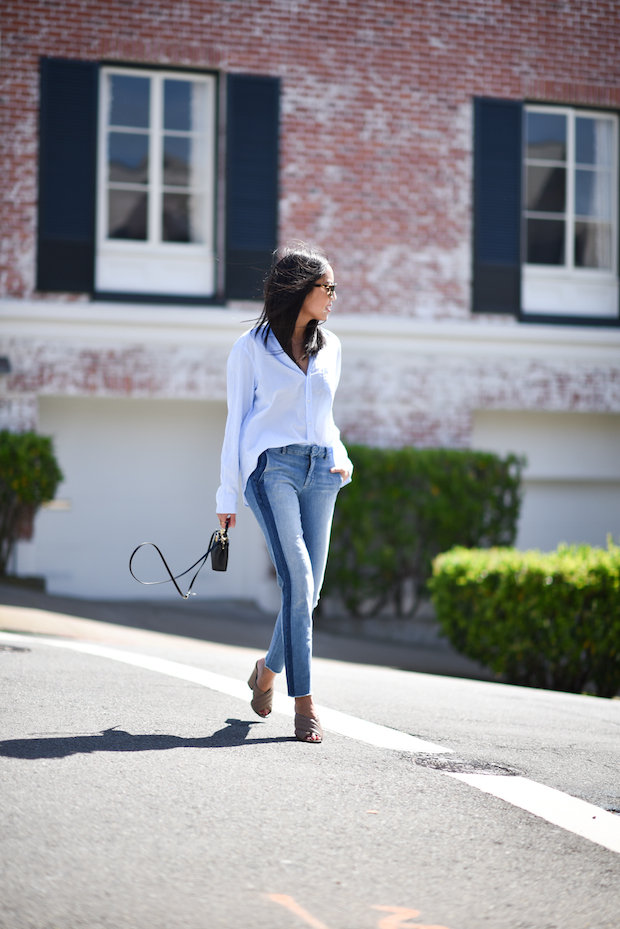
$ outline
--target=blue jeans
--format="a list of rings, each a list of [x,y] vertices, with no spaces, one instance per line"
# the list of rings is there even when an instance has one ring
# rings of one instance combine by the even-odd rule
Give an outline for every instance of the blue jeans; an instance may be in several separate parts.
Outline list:
[[[342,484],[341,475],[330,471],[334,465],[332,450],[318,446],[291,445],[281,448],[271,448],[261,454],[256,468],[248,480],[245,492],[247,501],[255,516],[265,537],[281,591],[281,605],[265,665],[272,671],[279,674],[285,666],[289,696],[299,697],[311,694],[312,614],[318,601],[326,566],[332,519],[337,494]]]

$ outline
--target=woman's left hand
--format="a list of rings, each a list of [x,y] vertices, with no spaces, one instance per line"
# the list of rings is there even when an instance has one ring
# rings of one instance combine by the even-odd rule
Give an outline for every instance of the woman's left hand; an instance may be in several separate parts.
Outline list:
[[[350,476],[350,471],[343,469],[339,469],[334,467],[330,469],[331,473],[337,473],[341,475],[342,481],[344,484],[348,480]]]

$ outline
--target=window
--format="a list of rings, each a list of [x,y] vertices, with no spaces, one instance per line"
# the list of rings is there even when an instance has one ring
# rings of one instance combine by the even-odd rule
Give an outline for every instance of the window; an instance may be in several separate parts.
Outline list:
[[[525,153],[524,214],[525,260],[522,285],[523,312],[604,317],[618,315],[618,294],[616,260],[617,248],[617,116],[610,114],[556,107],[528,106],[525,113]]]
[[[41,60],[37,264],[37,289],[41,291],[91,293],[95,298],[202,304],[223,299],[258,299],[277,241],[278,207],[279,79],[263,75],[220,75],[116,66],[102,67],[98,62],[47,58]],[[215,149],[220,152],[227,182],[216,198]],[[225,85],[226,107],[216,131],[216,94],[218,81]]]
[[[144,72],[131,69],[106,68],[101,70],[98,169],[98,213],[96,272],[96,290],[147,294],[210,295],[215,291],[214,205],[215,121],[215,78],[171,72]]]
[[[474,104],[474,176],[473,311],[487,313],[508,313],[524,320],[598,323],[618,322],[619,315],[618,262],[618,115],[566,106],[524,105],[519,101],[478,98]]]

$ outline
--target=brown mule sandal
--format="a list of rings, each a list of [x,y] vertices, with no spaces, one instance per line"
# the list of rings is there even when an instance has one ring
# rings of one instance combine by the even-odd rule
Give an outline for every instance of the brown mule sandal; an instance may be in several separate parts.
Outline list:
[[[258,662],[257,662],[248,681],[248,686],[253,692],[253,697],[251,701],[251,706],[255,713],[262,718],[266,718],[271,713],[272,709],[274,690],[273,686],[266,691],[260,690],[257,685],[258,669]]]
[[[313,744],[322,742],[323,738],[323,731],[318,719],[311,718],[295,712],[295,734],[297,741],[306,742]],[[316,735],[320,737],[317,739],[313,739],[309,736]]]

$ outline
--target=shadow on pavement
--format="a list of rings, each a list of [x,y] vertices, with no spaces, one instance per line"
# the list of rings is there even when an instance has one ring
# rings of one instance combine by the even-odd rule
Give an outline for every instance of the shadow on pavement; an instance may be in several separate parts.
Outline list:
[[[127,752],[158,751],[179,748],[219,748],[281,742],[296,742],[295,736],[248,739],[251,726],[263,724],[237,719],[227,719],[225,727],[210,735],[202,738],[183,738],[172,735],[156,734],[133,735],[116,727],[105,730],[96,735],[21,739],[0,741],[0,756],[14,758],[35,760],[40,759],[62,758],[78,754],[88,754],[96,752]]]

